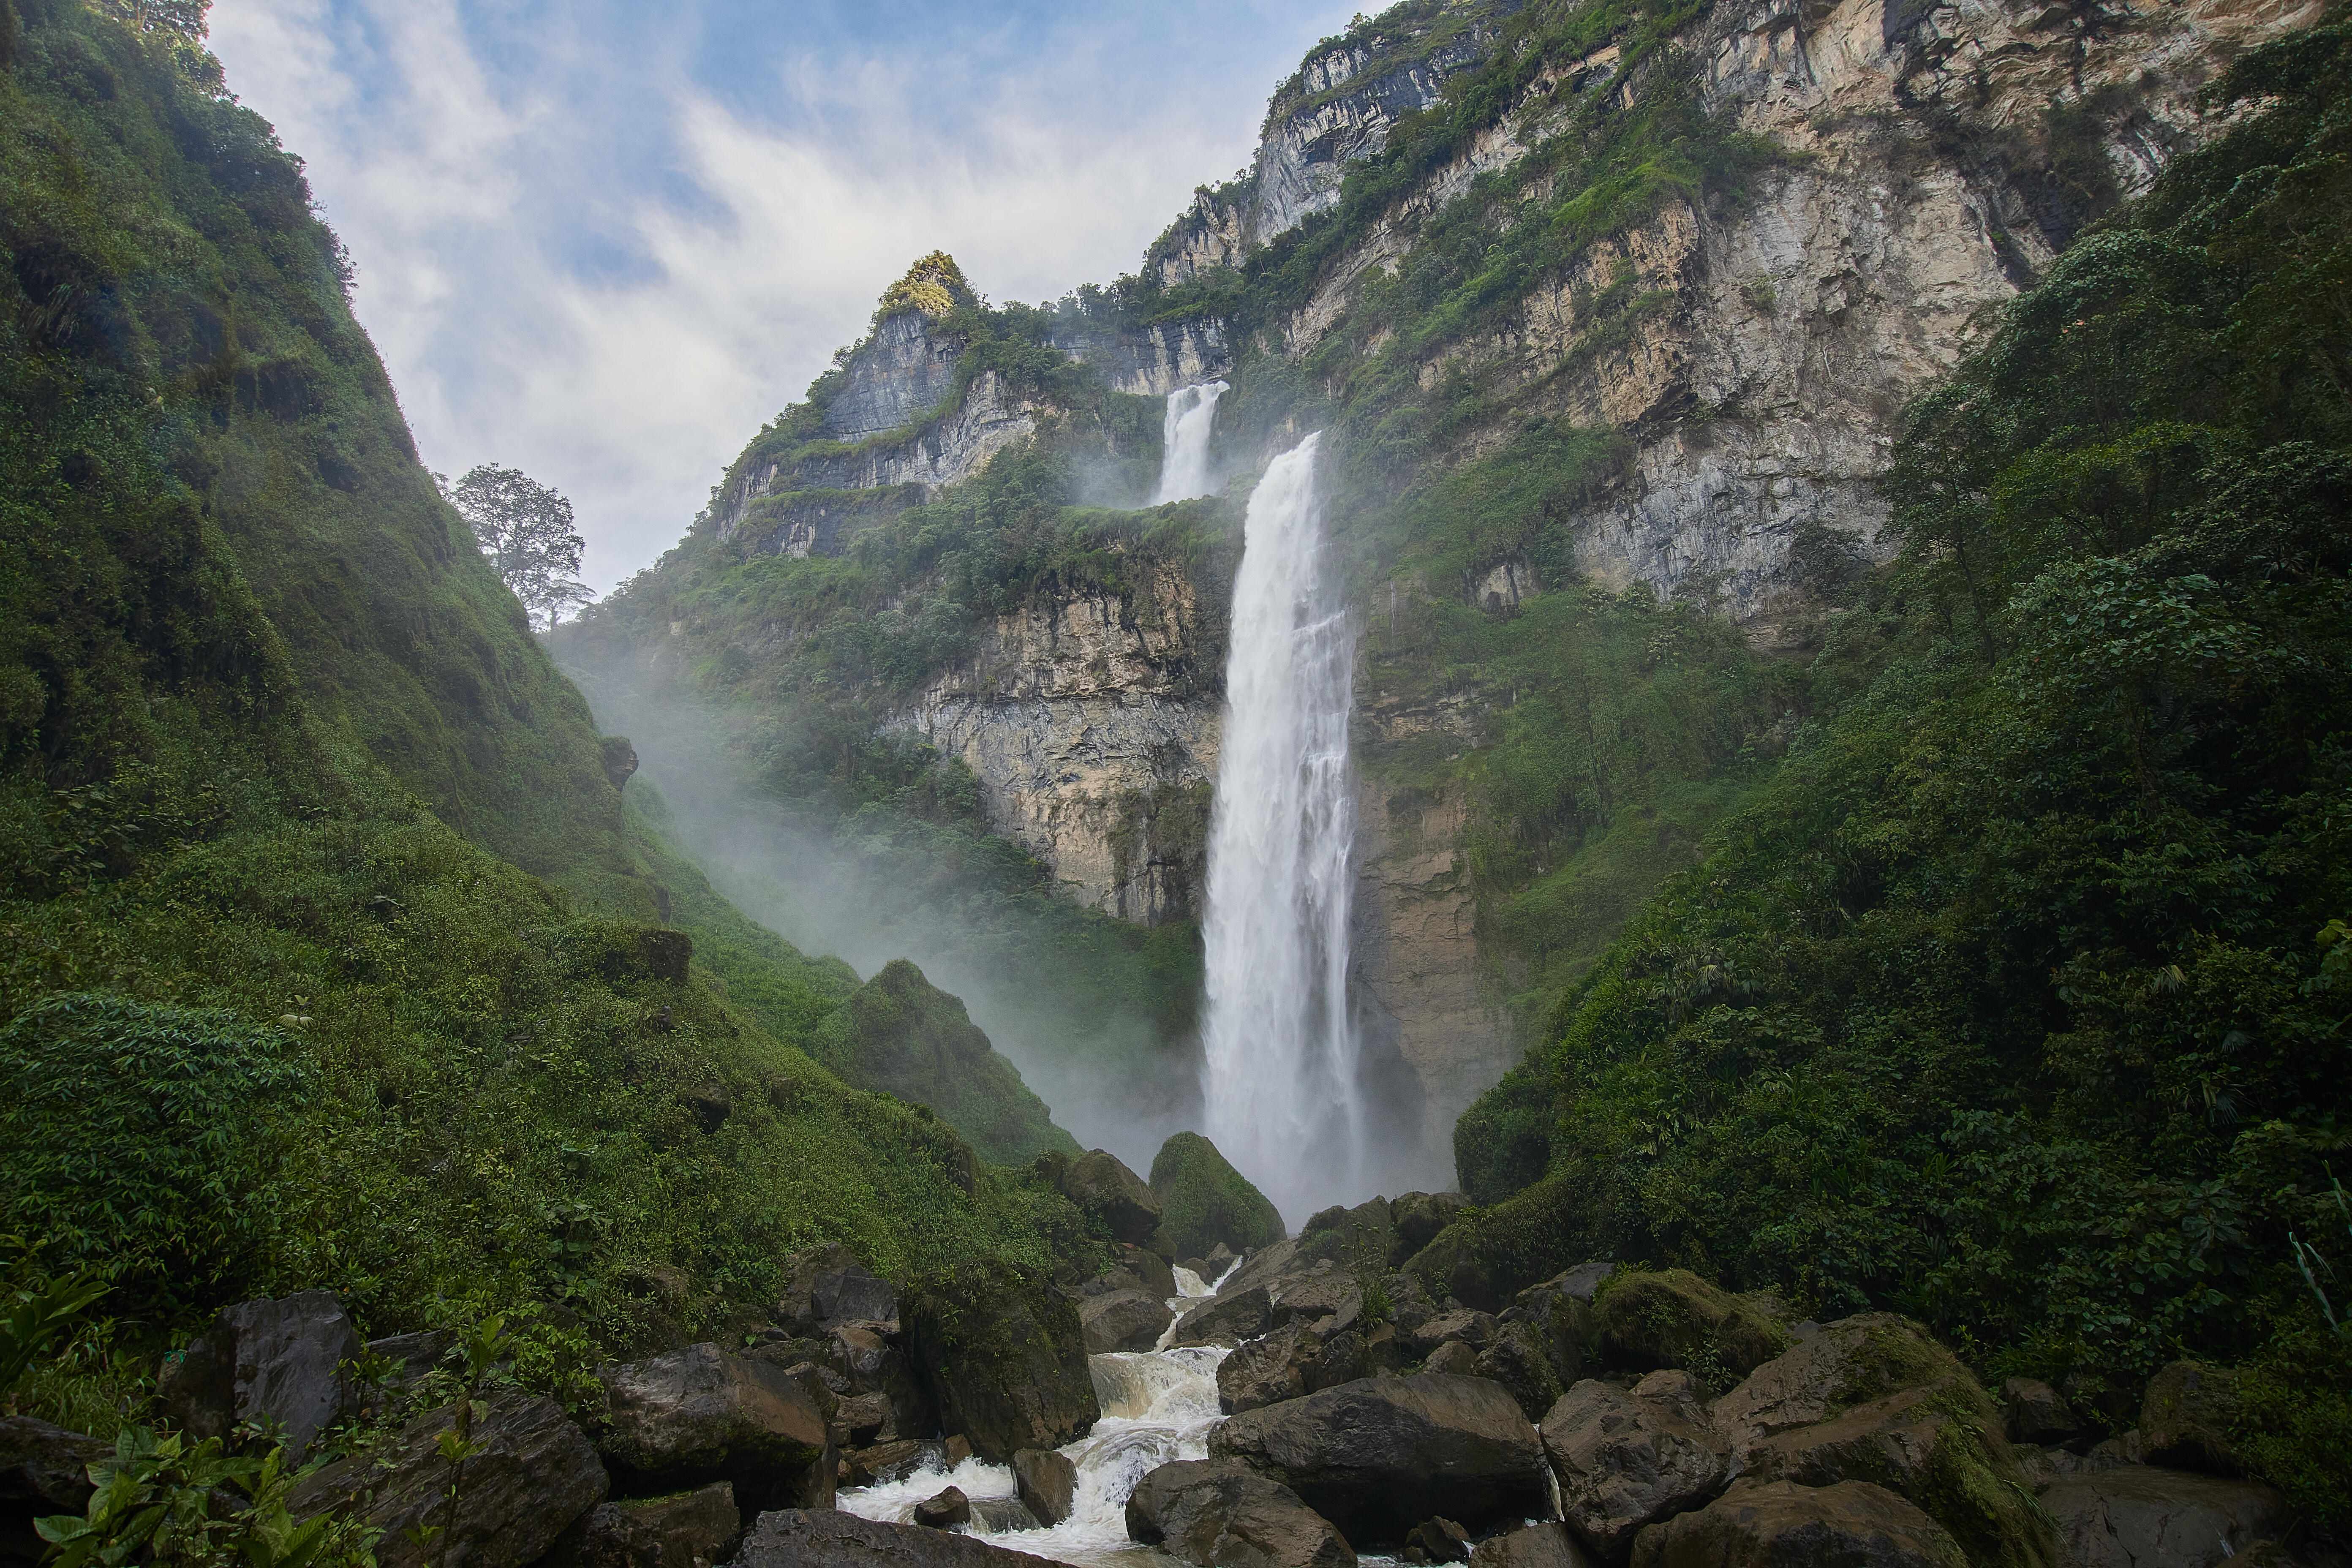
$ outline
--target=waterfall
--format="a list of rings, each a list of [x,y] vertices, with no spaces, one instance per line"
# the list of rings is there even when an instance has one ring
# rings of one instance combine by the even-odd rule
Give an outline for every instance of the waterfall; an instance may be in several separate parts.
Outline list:
[[[1160,481],[1150,504],[1154,505],[1211,494],[1209,465],[1211,437],[1215,405],[1229,384],[1220,380],[1180,389],[1168,396],[1163,421],[1163,461]]]
[[[1362,1146],[1355,1039],[1347,1005],[1353,804],[1349,744],[1354,640],[1325,532],[1317,463],[1318,434],[1272,462],[1249,502],[1230,626],[1226,706],[1209,850],[1204,935],[1208,1005],[1203,1030],[1206,1132],[1295,1226],[1324,1205],[1360,1198]]]

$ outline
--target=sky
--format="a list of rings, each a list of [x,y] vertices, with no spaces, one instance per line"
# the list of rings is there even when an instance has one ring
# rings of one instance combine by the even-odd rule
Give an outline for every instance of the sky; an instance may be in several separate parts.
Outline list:
[[[234,90],[304,160],[316,200],[358,263],[354,306],[386,363],[426,465],[453,478],[479,462],[518,467],[570,497],[588,547],[583,577],[601,594],[675,544],[742,445],[863,331],[877,296],[919,255],[945,248],[989,300],[1041,301],[1128,271],[1201,184],[1225,179],[1249,161],[1267,96],[1317,39],[1341,30],[1360,0],[1032,0],[995,5],[927,0],[215,0],[210,37]]]

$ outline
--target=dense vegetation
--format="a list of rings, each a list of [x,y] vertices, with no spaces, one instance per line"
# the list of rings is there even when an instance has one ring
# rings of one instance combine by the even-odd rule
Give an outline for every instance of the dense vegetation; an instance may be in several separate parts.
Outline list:
[[[791,1247],[835,1238],[895,1273],[984,1254],[1042,1265],[1093,1245],[1075,1208],[1021,1173],[995,1173],[931,1112],[846,1085],[800,1048],[857,987],[844,965],[810,962],[742,919],[622,805],[626,745],[607,744],[415,458],[381,366],[345,304],[348,264],[266,123],[228,99],[184,5],[97,12],[71,0],[0,5],[0,1287],[88,1268],[110,1283],[107,1323],[32,1373],[25,1407],[102,1432],[134,1405],[156,1354],[221,1301],[319,1285],[339,1289],[372,1332],[505,1314],[526,1327],[524,1364],[553,1379],[558,1365],[764,1310]],[[700,940],[648,922],[667,910]]]
[[[1808,674],[1811,707],[1780,771],[1558,1004],[1538,1053],[1463,1122],[1456,1145],[1472,1195],[1500,1205],[1445,1240],[1429,1264],[1507,1287],[1587,1256],[1652,1257],[1788,1294],[1820,1315],[1887,1305],[1927,1321],[1990,1373],[2026,1372],[2064,1384],[2120,1427],[2151,1370],[2183,1353],[2272,1368],[2251,1422],[2305,1506],[2340,1520],[2352,1416],[2352,1355],[2321,1319],[2288,1237],[2318,1247],[2316,1277],[2352,1264],[2329,1172],[2347,1159],[2347,793],[2352,784],[2352,551],[2343,524],[2352,488],[2343,326],[2352,29],[2342,17],[2240,58],[2208,97],[2241,118],[2130,208],[2084,234],[1975,356],[1915,406],[1888,484],[1902,558],[1864,580]]]

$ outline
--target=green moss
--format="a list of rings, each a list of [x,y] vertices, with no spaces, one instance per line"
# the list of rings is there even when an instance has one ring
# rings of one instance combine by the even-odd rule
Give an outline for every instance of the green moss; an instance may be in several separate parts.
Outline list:
[[[1180,1257],[1202,1258],[1221,1241],[1236,1252],[1270,1244],[1286,1235],[1283,1221],[1272,1204],[1223,1157],[1211,1140],[1194,1132],[1180,1132],[1170,1137],[1153,1158],[1148,1183],[1161,1203],[1165,1230]]]

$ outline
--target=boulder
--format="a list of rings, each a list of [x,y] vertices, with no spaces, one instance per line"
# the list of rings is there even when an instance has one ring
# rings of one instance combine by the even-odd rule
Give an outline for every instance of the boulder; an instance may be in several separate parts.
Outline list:
[[[1730,1377],[1740,1377],[1779,1354],[1788,1342],[1785,1335],[1761,1310],[1685,1269],[1619,1274],[1599,1296],[1594,1308],[1604,1347],[1615,1361],[1629,1366],[1645,1368],[1698,1366],[1718,1368]]]
[[[1956,1542],[1920,1510],[1880,1487],[1851,1481],[1818,1489],[1782,1482],[1738,1484],[1705,1508],[1644,1529],[1635,1542],[1632,1568],[1966,1568],[1969,1561]]]
[[[1149,1247],[1162,1225],[1163,1214],[1160,1199],[1142,1179],[1106,1151],[1097,1149],[1071,1163],[1062,1181],[1063,1191],[1080,1209],[1107,1222],[1116,1241]]]
[[[936,1440],[898,1439],[842,1454],[838,1485],[858,1488],[899,1480],[940,1458],[941,1445]]]
[[[1591,1568],[1592,1559],[1580,1548],[1566,1527],[1558,1521],[1547,1521],[1493,1536],[1476,1545],[1470,1559],[1471,1568]]]
[[[1412,1563],[1467,1563],[1474,1553],[1467,1531],[1457,1522],[1439,1517],[1433,1517],[1406,1532],[1403,1560]]]
[[[367,1342],[363,1348],[364,1355],[388,1364],[390,1382],[402,1386],[414,1383],[436,1368],[457,1342],[457,1335],[447,1331],[418,1331]]]
[[[982,1531],[997,1534],[1018,1531],[1030,1531],[1041,1529],[1044,1523],[1019,1497],[970,1499],[972,1525]]]
[[[1024,1449],[1013,1454],[1012,1463],[1018,1496],[1043,1525],[1058,1525],[1068,1519],[1074,1504],[1076,1484],[1076,1463],[1056,1450]]]
[[[1465,1309],[1434,1314],[1421,1322],[1412,1332],[1412,1342],[1426,1353],[1446,1342],[1457,1341],[1466,1343],[1474,1352],[1484,1348],[1491,1342],[1500,1325],[1496,1317],[1486,1312]]]
[[[1187,1311],[1178,1322],[1173,1343],[1181,1346],[1211,1344],[1231,1345],[1265,1334],[1271,1325],[1271,1298],[1265,1287],[1256,1287],[1222,1295]]]
[[[1565,1392],[1543,1342],[1524,1321],[1502,1324],[1489,1346],[1475,1357],[1475,1374],[1498,1383],[1509,1391],[1531,1421],[1540,1422]]]
[[[2040,1501],[2056,1525],[2063,1568],[2219,1568],[2242,1548],[2259,1539],[2284,1534],[2294,1517],[2282,1494],[2263,1484],[2135,1464],[2062,1479],[2042,1492]]]
[[[1470,1204],[1464,1194],[1451,1193],[1440,1194],[1409,1193],[1400,1196],[1391,1205],[1394,1240],[1391,1256],[1391,1263],[1400,1263],[1423,1248]]]
[[[1285,1281],[1270,1292],[1270,1307],[1275,1321],[1303,1321],[1312,1324],[1327,1335],[1343,1331],[1359,1320],[1363,1309],[1362,1293],[1351,1276],[1338,1272]]]
[[[1585,1377],[1599,1332],[1596,1317],[1589,1303],[1589,1289],[1580,1297],[1570,1285],[1579,1270],[1528,1289],[1502,1316],[1504,1323],[1523,1322],[1535,1335],[1562,1390]]]
[[[870,1322],[839,1324],[829,1330],[821,1358],[826,1373],[840,1375],[827,1378],[828,1384],[842,1384],[835,1392],[844,1394],[881,1394],[888,1402],[891,1414],[888,1428],[898,1435],[926,1434],[937,1430],[938,1421],[929,1391],[887,1322]]]
[[[363,1521],[382,1532],[373,1547],[381,1568],[424,1568],[438,1563],[444,1548],[467,1568],[520,1568],[542,1556],[576,1520],[604,1499],[609,1486],[606,1472],[586,1437],[554,1402],[509,1389],[484,1394],[472,1424],[471,1436],[479,1447],[464,1461],[461,1493],[452,1520],[448,1498],[452,1468],[440,1456],[439,1441],[454,1419],[455,1406],[432,1411],[405,1423],[388,1444],[321,1468],[298,1484],[288,1498],[289,1511],[299,1521],[332,1509]],[[427,1527],[446,1527],[448,1536],[420,1548],[410,1532]]]
[[[1423,1365],[1423,1373],[1459,1376],[1477,1376],[1478,1352],[1465,1342],[1448,1341],[1440,1344],[1427,1355]]]
[[[1384,1268],[1390,1265],[1397,1245],[1391,1206],[1386,1198],[1376,1198],[1351,1207],[1334,1206],[1311,1216],[1300,1229],[1301,1256],[1331,1259],[1350,1272]]]
[[[1144,1247],[1122,1244],[1118,1247],[1120,1269],[1133,1276],[1146,1292],[1163,1301],[1179,1294],[1171,1264],[1156,1253]]]
[[[1623,1556],[1642,1527],[1704,1505],[1730,1479],[1727,1446],[1708,1422],[1698,1384],[1689,1373],[1671,1370],[1649,1373],[1628,1393],[1593,1379],[1580,1382],[1564,1394],[1543,1419],[1542,1445],[1558,1481],[1562,1516],[1583,1542],[1604,1556]]]
[[[1819,1486],[1851,1479],[1891,1489],[1929,1514],[1974,1560],[2045,1565],[2055,1561],[2056,1539],[2032,1500],[2028,1479],[2002,1433],[2003,1420],[1971,1373],[1917,1324],[1890,1314],[1866,1314],[1828,1324],[1764,1364],[1712,1406],[1710,1415],[1740,1471]]]
[[[732,1481],[740,1505],[754,1512],[777,1506],[830,1506],[838,1461],[823,1412],[798,1381],[767,1363],[730,1354],[714,1344],[701,1343],[604,1371],[607,1406],[598,1448],[617,1474],[636,1490],[672,1488],[724,1480]]]
[[[252,1300],[222,1310],[210,1328],[164,1369],[157,1394],[164,1417],[194,1437],[227,1436],[244,1422],[276,1424],[290,1458],[299,1458],[323,1429],[353,1410],[352,1387],[345,1364],[358,1360],[362,1347],[332,1291],[312,1289],[280,1300]]]
[[[829,1510],[781,1510],[761,1514],[732,1560],[734,1568],[1058,1568],[1044,1559],[998,1546],[961,1532],[867,1520]]]
[[[808,1334],[843,1321],[892,1321],[898,1318],[897,1294],[887,1283],[878,1279],[848,1249],[836,1243],[826,1243],[792,1254],[784,1263],[785,1282],[776,1307],[778,1323]]]
[[[1091,1354],[1152,1350],[1174,1316],[1162,1300],[1138,1291],[1122,1291],[1087,1299],[1077,1308],[1086,1351]]]
[[[2304,1560],[2282,1543],[2265,1539],[2255,1542],[2234,1553],[2224,1564],[2224,1568],[2308,1568]]]
[[[1160,1204],[1169,1237],[1180,1250],[1197,1255],[1213,1266],[1231,1261],[1235,1250],[1261,1247],[1284,1237],[1285,1226],[1274,1205],[1229,1163],[1208,1139],[1193,1132],[1178,1132],[1165,1142],[1152,1162],[1149,1184]],[[1213,1281],[1214,1272],[1197,1269],[1204,1280]]]
[[[1290,1489],[1238,1462],[1180,1460],[1160,1466],[1145,1475],[1125,1506],[1129,1537],[1203,1568],[1352,1568],[1357,1556],[1341,1534]]]
[[[981,1260],[929,1277],[910,1288],[900,1303],[906,1339],[945,1432],[962,1435],[980,1456],[1000,1464],[1022,1448],[1057,1448],[1090,1432],[1100,1412],[1088,1368],[1085,1337],[1076,1309],[1043,1276],[1031,1276],[1003,1261]]]
[[[671,1496],[604,1502],[580,1516],[541,1561],[543,1568],[694,1568],[719,1561],[727,1546],[740,1533],[741,1522],[730,1483],[722,1482]]]
[[[826,1424],[834,1445],[837,1448],[867,1447],[877,1443],[892,1425],[893,1412],[887,1397],[880,1393],[867,1393],[837,1399]]]
[[[1303,1396],[1307,1392],[1303,1368],[1321,1352],[1321,1342],[1311,1330],[1295,1321],[1234,1350],[1218,1366],[1217,1376],[1221,1409],[1229,1415]]]
[[[913,1506],[912,1520],[915,1524],[931,1529],[945,1529],[971,1523],[972,1520],[972,1506],[967,1495],[958,1487],[949,1486],[929,1498],[919,1501]]]
[[[1426,1373],[1413,1378],[1368,1378],[1234,1416],[1210,1434],[1210,1458],[1238,1459],[1285,1483],[1354,1542],[1394,1542],[1414,1524],[1442,1510],[1475,1529],[1549,1511],[1543,1462],[1535,1431],[1507,1390],[1486,1380]]]
[[[2074,1434],[2080,1427],[2062,1396],[2045,1382],[2021,1377],[2011,1377],[2001,1385],[2006,1430],[2011,1441],[2041,1445],[2061,1442]]]
[[[93,1489],[87,1474],[87,1466],[113,1453],[112,1445],[27,1416],[0,1417],[0,1563],[8,1568],[33,1568],[48,1548],[34,1531],[33,1521],[51,1514],[83,1514]]]
[[[2182,1360],[2162,1368],[2147,1384],[2138,1426],[2142,1452],[2147,1463],[2225,1476],[2238,1475],[2243,1469],[2229,1434],[2237,1418],[2239,1400],[2237,1373]]]
[[[1351,1329],[1328,1339],[1318,1352],[1301,1368],[1306,1392],[1314,1393],[1371,1375],[1375,1372],[1364,1334]]]

